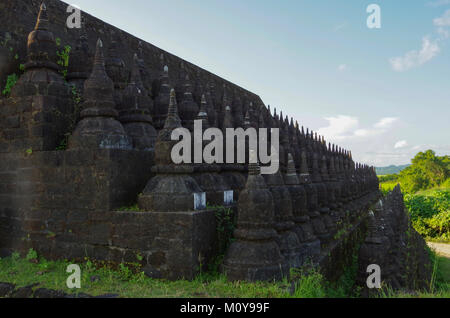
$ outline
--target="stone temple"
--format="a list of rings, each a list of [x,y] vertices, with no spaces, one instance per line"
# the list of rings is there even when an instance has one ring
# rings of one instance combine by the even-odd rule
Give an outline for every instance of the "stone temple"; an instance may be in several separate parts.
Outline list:
[[[218,206],[226,206],[236,213],[236,225],[233,241],[227,250],[221,268],[231,280],[273,280],[289,276],[290,270],[310,263],[318,265],[329,279],[338,278],[351,260],[353,251],[359,247],[362,280],[366,265],[377,263],[389,269],[386,278],[393,286],[403,286],[407,283],[395,272],[400,268],[423,284],[429,279],[428,263],[423,250],[423,239],[398,234],[411,227],[402,203],[400,188],[382,201],[374,168],[353,161],[351,152],[326,142],[324,138],[264,104],[259,96],[84,13],[81,30],[66,28],[67,4],[59,1],[0,0],[0,82],[3,89],[9,74],[17,73],[18,79],[10,93],[0,98],[0,257],[32,248],[51,260],[61,258],[81,260],[86,257],[115,262],[141,262],[148,276],[167,279],[194,278],[202,264],[208,264],[217,254],[218,241],[216,211]],[[204,128],[278,128],[280,132],[280,170],[272,175],[261,175],[260,164],[173,164],[170,153],[175,142],[171,140],[172,130],[182,127],[192,130],[195,120],[201,120]],[[69,46],[68,63],[61,62],[63,46]],[[414,250],[413,257],[402,260],[406,247]],[[125,211],[120,208],[135,206]]]

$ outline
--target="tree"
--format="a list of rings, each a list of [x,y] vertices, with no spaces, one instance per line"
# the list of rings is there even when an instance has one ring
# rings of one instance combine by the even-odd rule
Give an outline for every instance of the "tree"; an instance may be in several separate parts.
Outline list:
[[[420,190],[428,189],[439,186],[444,183],[449,176],[449,156],[437,157],[434,151],[428,150],[425,152],[419,152],[412,160],[412,165],[401,172],[400,171],[399,179],[405,192],[412,193],[416,192]]]

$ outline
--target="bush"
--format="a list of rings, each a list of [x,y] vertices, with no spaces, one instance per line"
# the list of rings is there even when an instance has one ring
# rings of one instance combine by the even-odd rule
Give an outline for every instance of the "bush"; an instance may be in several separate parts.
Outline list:
[[[429,239],[448,241],[450,240],[450,191],[442,190],[437,190],[428,195],[415,194],[413,195],[409,194],[405,195],[405,204],[409,211],[414,228],[423,236]]]
[[[389,182],[394,182],[398,180],[399,175],[395,174],[390,174],[388,175],[382,175],[378,177],[380,183]]]

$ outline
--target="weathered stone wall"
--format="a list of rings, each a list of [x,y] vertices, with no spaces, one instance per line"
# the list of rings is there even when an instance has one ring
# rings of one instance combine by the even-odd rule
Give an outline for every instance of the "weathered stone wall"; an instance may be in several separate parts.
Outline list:
[[[244,105],[252,102],[256,105],[263,105],[262,101],[256,94],[252,93],[193,64],[137,38],[86,13],[83,13],[84,29],[87,33],[89,45],[93,52],[96,41],[100,36],[106,47],[110,47],[113,40],[121,44],[117,48],[117,54],[125,63],[126,70],[129,74],[131,70],[134,53],[142,52],[142,58],[145,62],[149,76],[149,86],[159,79],[165,65],[169,66],[169,82],[172,87],[179,87],[187,74],[192,82],[204,85],[211,84],[215,86],[213,97],[218,104],[222,103],[223,89],[224,84],[233,96],[241,98]],[[29,33],[35,26],[41,0],[0,0],[0,42],[7,43],[3,46],[0,45],[0,86],[4,87],[6,76],[19,70],[19,64],[25,60],[27,39]],[[69,15],[65,12],[69,4],[58,0],[47,0],[48,13],[53,33],[56,38],[60,38],[62,46],[69,44],[72,48],[76,48],[76,42],[80,35],[79,30],[66,28],[66,20]],[[17,52],[20,59],[13,58]],[[198,104],[201,96],[197,96]]]
[[[149,274],[155,277],[178,278],[192,278],[202,262],[207,260],[213,253],[215,234],[215,217],[213,211],[168,213],[118,212],[114,210],[137,202],[137,194],[141,192],[151,175],[150,169],[153,161],[153,152],[145,152],[110,150],[95,151],[62,151],[0,154],[0,249],[2,257],[16,250],[26,252],[29,248],[33,248],[43,255],[52,259],[63,258],[82,260],[86,257],[117,262],[142,262]],[[138,260],[137,255],[145,257],[142,261]]]
[[[379,198],[378,181],[373,168],[353,162],[351,152],[325,142],[324,138],[294,123],[293,119],[266,108],[258,96],[245,90],[88,15],[81,31],[87,34],[92,52],[95,44],[95,56],[75,50],[69,61],[69,74],[64,79],[56,62],[56,37],[61,38],[61,44],[82,48],[83,33],[65,28],[66,4],[53,0],[41,6],[37,25],[38,1],[12,1],[0,0],[0,37],[2,42],[0,80],[25,60],[24,71],[8,98],[0,99],[0,253],[2,257],[16,250],[26,252],[30,247],[47,257],[81,259],[86,257],[117,262],[136,262],[138,254],[144,256],[142,263],[148,275],[173,279],[195,277],[201,264],[205,264],[218,252],[215,211],[193,206],[204,193],[208,204],[219,205],[224,204],[224,192],[233,191],[234,199],[238,201],[235,240],[227,252],[223,266],[230,279],[247,280],[270,280],[289,275],[289,269],[299,267],[309,260],[319,263],[328,277],[335,279],[347,266],[354,248],[364,237],[369,208]],[[182,127],[192,128],[194,118],[218,128],[274,128],[280,131],[280,169],[273,175],[261,177],[258,164],[173,164],[170,153],[175,142],[170,137],[173,130]],[[142,212],[116,212],[118,208],[137,204]],[[71,89],[69,83],[84,93],[80,101]],[[394,219],[393,229],[400,229]]]
[[[417,232],[413,227],[409,215],[406,210],[400,186],[398,185],[392,192],[378,202],[373,212],[371,210],[368,220],[368,233],[362,246],[359,253],[359,266],[358,283],[363,289],[363,294],[366,295],[376,292],[376,290],[367,288],[366,281],[369,274],[366,272],[368,265],[375,264],[380,266],[381,272],[382,286],[404,291],[425,290],[430,287],[431,276],[432,272],[430,256],[426,248],[426,242]]]

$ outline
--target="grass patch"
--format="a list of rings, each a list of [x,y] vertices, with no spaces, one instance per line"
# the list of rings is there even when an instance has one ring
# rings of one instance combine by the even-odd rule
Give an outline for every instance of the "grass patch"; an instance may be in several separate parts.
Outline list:
[[[271,298],[290,297],[287,281],[275,283],[264,283],[228,282],[225,276],[218,273],[203,273],[192,281],[184,280],[172,281],[151,279],[145,276],[137,264],[120,264],[116,265],[100,263],[95,263],[87,259],[83,264],[77,263],[81,269],[81,289],[68,289],[65,282],[71,273],[66,273],[67,266],[73,263],[67,260],[49,261],[42,257],[37,257],[34,251],[30,251],[27,256],[23,258],[16,252],[10,257],[0,259],[0,282],[14,283],[17,287],[22,287],[37,283],[40,284],[34,288],[45,288],[62,291],[70,294],[85,293],[95,296],[106,294],[117,294],[123,297],[139,298],[206,297],[247,298]]]
[[[35,288],[46,288],[65,292],[69,294],[85,293],[95,296],[107,294],[116,294],[126,298],[218,298],[328,298],[357,297],[358,292],[354,287],[355,261],[336,284],[328,283],[317,269],[307,269],[294,270],[291,282],[286,279],[280,282],[259,282],[255,283],[239,282],[229,282],[225,275],[212,271],[201,273],[193,281],[183,280],[173,281],[152,279],[145,276],[141,269],[139,264],[112,264],[101,262],[94,262],[88,259],[81,263],[77,263],[81,269],[81,289],[67,289],[66,281],[70,274],[66,272],[67,266],[73,263],[67,260],[49,261],[30,250],[23,259],[17,252],[9,257],[0,259],[0,282],[14,283],[18,288],[38,283]],[[435,256],[435,281],[433,291],[413,294],[393,292],[386,289],[381,297],[450,297],[450,259],[443,257]]]
[[[432,280],[430,284],[430,291],[394,291],[390,288],[384,288],[380,293],[378,297],[385,298],[450,298],[450,258],[445,257],[437,254],[428,248],[433,267]]]

